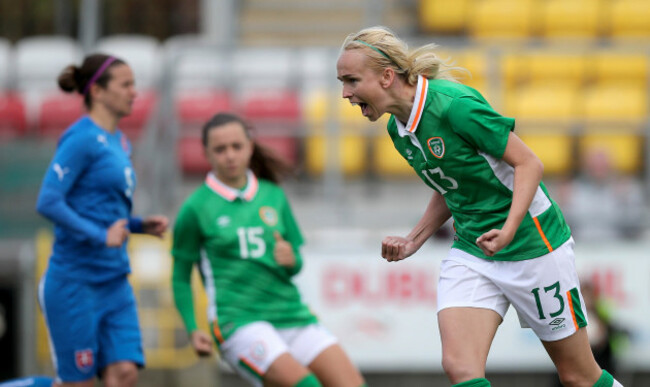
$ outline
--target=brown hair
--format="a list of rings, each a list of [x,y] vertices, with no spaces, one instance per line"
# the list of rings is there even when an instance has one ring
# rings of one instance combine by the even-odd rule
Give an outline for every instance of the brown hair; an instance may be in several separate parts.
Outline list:
[[[93,54],[86,57],[80,68],[75,65],[70,65],[63,69],[58,78],[58,84],[61,90],[68,93],[77,92],[84,95],[84,104],[89,110],[92,105],[90,93],[84,93],[90,82],[93,77],[97,75],[97,79],[93,83],[105,89],[112,76],[108,70],[115,66],[125,64],[123,60],[115,58],[113,62],[100,74],[96,74],[102,66],[111,56],[104,54]]]
[[[253,142],[253,152],[250,161],[249,167],[258,178],[269,180],[277,184],[285,178],[293,174],[293,168],[285,161],[281,158],[271,149],[256,142],[251,135],[252,127],[239,116],[231,113],[219,113],[214,116],[203,126],[202,135],[202,143],[204,147],[207,147],[209,131],[227,124],[234,122],[241,124],[244,129],[246,136]]]

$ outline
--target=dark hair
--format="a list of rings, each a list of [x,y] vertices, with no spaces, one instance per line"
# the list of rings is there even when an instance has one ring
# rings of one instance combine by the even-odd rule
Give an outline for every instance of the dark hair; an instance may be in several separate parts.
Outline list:
[[[271,149],[256,142],[251,135],[252,127],[239,116],[231,113],[218,113],[211,118],[203,127],[202,132],[202,145],[207,148],[209,131],[233,122],[239,123],[244,129],[246,136],[253,142],[253,152],[251,158],[249,167],[258,178],[269,180],[277,184],[286,177],[292,175],[293,171],[292,167]]]
[[[74,65],[67,66],[60,74],[58,78],[58,84],[61,89],[68,93],[77,92],[84,95],[84,103],[89,110],[92,104],[90,93],[84,93],[90,81],[102,66],[111,56],[104,54],[94,54],[86,56],[80,68]],[[123,60],[116,58],[97,78],[94,83],[105,89],[111,78],[110,72],[108,70],[114,66],[125,64]]]

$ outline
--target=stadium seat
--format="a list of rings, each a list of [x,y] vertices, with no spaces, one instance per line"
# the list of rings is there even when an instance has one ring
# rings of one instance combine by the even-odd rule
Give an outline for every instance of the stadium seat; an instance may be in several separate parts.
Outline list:
[[[452,63],[456,66],[463,68],[469,71],[469,73],[464,72],[457,72],[458,79],[463,83],[476,89],[483,94],[487,99],[487,94],[489,94],[487,78],[488,80],[489,64],[487,59],[487,55],[484,51],[475,49],[460,51],[451,54]]]
[[[648,110],[648,103],[647,86],[644,84],[629,84],[607,83],[605,84],[598,84],[586,89],[585,90],[580,101],[583,103],[582,110],[586,119],[590,121],[595,121],[602,120],[618,122],[640,122],[647,118]]]
[[[467,16],[469,9],[470,0],[457,0],[453,1],[443,0],[420,0],[418,7],[419,24],[422,32],[429,33],[460,33],[465,30],[467,22]]]
[[[205,174],[210,170],[210,166],[204,154],[204,150],[200,136],[186,136],[188,137],[183,137],[178,141],[177,156],[182,172],[188,174]]]
[[[57,93],[49,93],[42,98],[39,108],[37,119],[37,134],[49,138],[56,138],[67,129],[67,127],[79,119],[81,115],[85,113],[82,96],[75,94],[67,94]]]
[[[538,83],[533,83],[510,91],[506,96],[506,115],[514,117],[519,120],[566,123],[578,116],[578,89],[569,85],[561,83],[557,84],[550,83],[546,84]]]
[[[0,94],[0,141],[11,139],[21,136],[26,132],[26,123],[25,108],[23,102],[18,95],[11,93],[9,94]]]
[[[619,83],[643,85],[647,83],[649,79],[650,65],[650,60],[647,55],[641,53],[623,52],[608,51],[604,52],[599,52],[589,57],[587,61],[588,65],[588,75],[592,81],[603,84],[606,83]]]
[[[157,101],[157,96],[154,92],[148,91],[150,92],[140,92],[134,102],[131,114],[121,119],[118,126],[127,136],[132,141],[138,140],[146,128],[147,123],[153,112]]]
[[[176,65],[172,70],[173,84],[178,91],[183,91],[188,90],[192,91],[218,88],[221,89],[228,87],[227,75],[229,72],[227,65],[226,59],[222,53],[215,51],[210,51],[195,49],[191,49],[178,54]]]
[[[626,127],[613,126],[605,129],[601,128],[588,128],[584,134],[579,137],[578,144],[578,151],[582,154],[586,154],[592,149],[599,148],[607,152],[612,163],[613,168],[620,173],[635,173],[640,171],[643,165],[643,153],[644,145],[643,136],[635,133]]]
[[[526,131],[518,136],[531,148],[544,164],[544,175],[560,175],[570,173],[574,166],[573,147],[573,139],[571,135],[565,132],[557,132],[555,127],[552,131],[536,128],[536,131]]]
[[[374,172],[380,176],[399,177],[415,177],[417,176],[413,169],[403,157],[399,153],[395,148],[391,138],[383,133],[380,135],[374,136],[372,140],[372,163]]]
[[[115,35],[102,38],[97,42],[96,51],[116,56],[125,61],[133,70],[136,83],[136,87],[140,90],[150,90],[157,87],[159,78],[161,73],[162,60],[160,44],[156,39],[148,36],[140,35]]]
[[[217,113],[222,112],[232,112],[233,106],[230,94],[226,91],[212,89],[214,90],[195,90],[197,91],[188,90],[179,93],[176,98],[176,105],[178,121],[180,125],[181,135],[200,135],[201,129],[206,122]]]
[[[62,70],[70,64],[80,65],[82,57],[82,51],[76,40],[66,36],[40,36],[24,38],[16,42],[14,51],[16,86],[19,91],[30,93],[39,93],[43,91],[58,90],[57,79]]]
[[[564,40],[568,38],[575,38],[593,40],[599,36],[603,18],[601,6],[603,2],[602,0],[545,0],[540,2],[540,29],[541,35],[547,38]]]
[[[307,137],[305,141],[305,161],[308,172],[315,175],[320,175],[331,165],[336,165],[343,174],[350,176],[358,175],[365,172],[366,168],[368,151],[367,146],[367,141],[363,133],[364,129],[369,126],[369,121],[360,114],[358,107],[352,107],[347,100],[343,100],[340,96],[316,91],[307,97],[306,118],[308,125]],[[338,131],[332,141],[328,141],[327,131],[330,125],[338,125]],[[338,159],[332,159],[333,154],[338,154]],[[329,148],[335,146],[336,149]]]
[[[468,25],[471,37],[479,39],[485,39],[504,38],[508,39],[521,40],[529,38],[533,34],[534,28],[534,22],[537,16],[536,8],[537,2],[532,0],[477,0],[471,9]]]
[[[527,55],[517,52],[506,52],[500,56],[500,77],[503,83],[506,94],[512,89],[528,82],[530,75],[530,61]]]
[[[240,96],[239,104],[239,111],[254,127],[254,134],[257,141],[272,148],[288,161],[295,164],[298,160],[298,150],[300,122],[301,117],[300,104],[297,93],[291,90],[278,90],[270,91],[265,91],[245,93]]]
[[[528,82],[553,83],[562,83],[568,86],[580,86],[584,81],[586,70],[586,56],[581,52],[574,52],[570,53],[560,52],[534,51],[527,54],[529,65]]]
[[[650,4],[645,0],[617,0],[611,2],[610,17],[610,34],[612,38],[617,39],[621,38],[626,39],[634,38],[645,41],[650,37]]]
[[[255,48],[246,47],[236,49],[232,52],[229,61],[229,68],[233,79],[237,80],[235,87],[241,91],[254,90],[285,89],[293,87],[294,74],[298,71],[300,65],[296,62],[298,58],[290,48]]]

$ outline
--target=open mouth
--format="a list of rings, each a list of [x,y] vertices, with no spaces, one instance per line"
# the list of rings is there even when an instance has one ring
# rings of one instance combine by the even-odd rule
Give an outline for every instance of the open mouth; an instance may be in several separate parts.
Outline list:
[[[368,104],[366,103],[360,102],[356,102],[351,104],[354,106],[359,106],[363,115],[366,116],[368,115]]]

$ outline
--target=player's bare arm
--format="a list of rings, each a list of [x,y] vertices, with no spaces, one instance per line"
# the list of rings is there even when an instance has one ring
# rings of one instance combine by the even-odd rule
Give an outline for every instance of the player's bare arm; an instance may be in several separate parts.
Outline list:
[[[452,216],[447,206],[443,196],[435,191],[422,217],[410,233],[405,237],[391,236],[385,237],[382,243],[382,257],[390,262],[404,259],[410,256],[418,250],[424,243],[429,238]]]
[[[492,256],[505,247],[510,243],[530,206],[543,174],[543,163],[521,139],[513,133],[510,132],[503,159],[514,168],[514,185],[512,202],[508,216],[502,229],[494,229],[489,231],[477,238],[477,244],[487,256]]]

